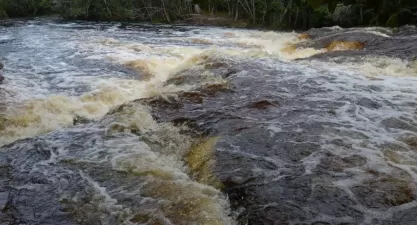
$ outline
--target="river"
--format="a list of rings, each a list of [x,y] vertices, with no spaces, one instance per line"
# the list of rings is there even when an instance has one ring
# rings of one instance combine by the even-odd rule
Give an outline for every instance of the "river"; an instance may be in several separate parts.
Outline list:
[[[5,81],[0,88],[0,130],[0,221],[5,224],[96,224],[203,225],[272,224],[345,225],[350,224],[417,225],[417,29],[411,26],[394,29],[376,27],[345,29],[338,27],[313,29],[302,35],[295,33],[192,26],[81,22],[42,18],[34,20],[12,20],[0,23],[0,59],[5,65]]]

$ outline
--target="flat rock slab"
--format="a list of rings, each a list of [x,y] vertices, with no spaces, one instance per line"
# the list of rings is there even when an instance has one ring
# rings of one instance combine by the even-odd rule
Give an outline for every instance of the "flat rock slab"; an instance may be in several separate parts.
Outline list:
[[[241,213],[238,219],[241,224],[390,224],[413,224],[417,215],[416,194],[412,179],[406,172],[391,167],[387,168],[390,173],[382,173],[368,168],[370,159],[363,155],[353,140],[367,142],[373,139],[366,133],[358,132],[354,124],[334,122],[338,116],[337,110],[349,104],[376,111],[386,104],[361,96],[358,92],[349,98],[338,98],[334,90],[321,84],[338,82],[337,78],[321,76],[311,80],[303,71],[286,76],[279,68],[269,68],[250,61],[227,66],[235,69],[232,75],[227,77],[228,85],[215,89],[211,86],[204,86],[192,92],[179,93],[175,98],[157,98],[137,101],[129,104],[145,104],[151,107],[152,113],[158,121],[179,124],[186,124],[200,134],[221,137],[215,146],[215,156],[216,162],[214,170],[225,186],[224,190],[228,195],[234,208]],[[415,132],[415,126],[411,123],[405,126],[403,120],[390,118],[382,121],[379,126],[384,129],[384,125],[398,129]],[[366,93],[376,88],[371,85],[361,87]],[[359,181],[360,177],[364,177],[366,181]],[[189,82],[196,82],[191,76]],[[409,209],[416,210],[413,214]],[[221,76],[222,73],[212,73]]]

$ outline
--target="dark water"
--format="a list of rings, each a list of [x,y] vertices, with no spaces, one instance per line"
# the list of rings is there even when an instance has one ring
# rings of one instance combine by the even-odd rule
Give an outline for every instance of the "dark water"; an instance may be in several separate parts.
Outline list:
[[[394,30],[379,28],[343,29],[335,27],[308,31],[311,39],[299,40],[297,34],[213,28],[158,26],[131,24],[62,22],[45,19],[33,21],[11,21],[0,29],[0,55],[6,66],[7,81],[2,86],[14,95],[4,96],[0,118],[0,181],[1,222],[5,224],[306,224],[352,224],[410,225],[417,224],[416,182],[417,178],[417,78],[415,26]],[[363,42],[363,49],[351,50],[343,42]],[[335,40],[339,45],[333,51],[325,50]],[[291,52],[284,49],[291,45],[299,46]]]

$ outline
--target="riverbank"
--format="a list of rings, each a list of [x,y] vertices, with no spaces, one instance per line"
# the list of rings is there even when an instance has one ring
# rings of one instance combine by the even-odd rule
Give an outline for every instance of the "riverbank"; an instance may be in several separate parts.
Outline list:
[[[163,24],[168,25],[179,25],[202,26],[222,27],[237,28],[252,28],[256,27],[247,22],[243,20],[235,20],[227,17],[221,16],[201,14],[190,14],[186,15],[181,19],[176,20],[169,23],[161,21],[151,21],[143,20],[145,21],[137,20],[139,21],[123,20],[102,20],[98,21],[94,20],[80,20],[68,19],[61,17],[58,15],[40,16],[34,17],[30,17],[8,18],[0,19],[0,26],[7,26],[12,22],[17,20],[21,21],[38,20],[54,20],[64,22],[69,22],[73,21],[82,22],[110,22],[126,24],[135,24],[139,23],[148,24],[159,25]]]
[[[186,16],[186,19],[179,20],[174,22],[174,23],[179,24],[186,24],[196,26],[212,26],[223,27],[244,28],[248,28],[249,24],[246,22],[242,20],[235,20],[228,17],[212,15],[200,14],[191,14]]]
[[[410,1],[399,1],[388,0],[375,7],[375,2],[371,2],[345,5],[340,1],[315,1],[297,2],[289,1],[259,2],[250,6],[240,2],[218,1],[214,0],[209,3],[196,0],[192,5],[189,1],[143,1],[134,5],[125,0],[119,1],[112,0],[104,1],[93,1],[81,2],[72,0],[66,1],[57,0],[33,1],[28,6],[27,1],[0,1],[0,18],[47,15],[53,13],[59,14],[61,17],[74,20],[105,21],[132,22],[175,23],[181,22],[196,25],[203,25],[237,27],[250,27],[267,28],[275,30],[307,30],[312,28],[327,27],[338,25],[342,27],[356,27],[377,26],[396,27],[404,25],[417,23],[417,4]],[[195,7],[200,4],[203,10],[199,7]],[[199,14],[192,14],[196,12],[202,12]]]

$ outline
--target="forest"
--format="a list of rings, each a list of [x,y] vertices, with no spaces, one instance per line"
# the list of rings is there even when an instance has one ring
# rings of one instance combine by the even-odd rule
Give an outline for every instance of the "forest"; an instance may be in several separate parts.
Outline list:
[[[70,19],[97,20],[144,21],[170,23],[176,21],[184,21],[194,13],[196,3],[201,9],[203,14],[226,17],[231,21],[244,21],[251,26],[267,27],[273,29],[308,29],[314,27],[319,27],[337,25],[344,27],[361,26],[387,26],[394,27],[406,24],[417,24],[417,0],[411,0],[0,0],[0,18],[5,18],[50,15],[58,15]]]

